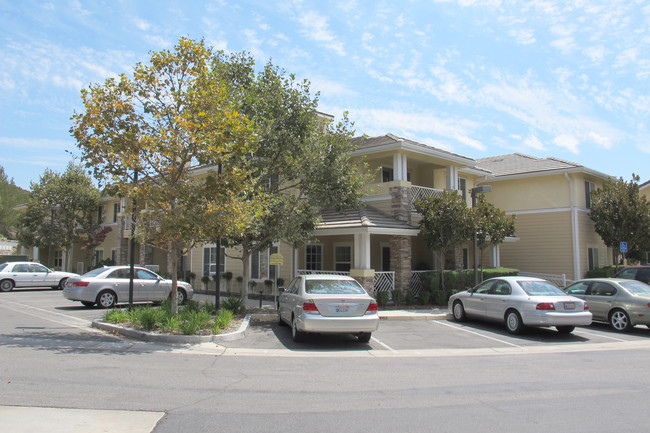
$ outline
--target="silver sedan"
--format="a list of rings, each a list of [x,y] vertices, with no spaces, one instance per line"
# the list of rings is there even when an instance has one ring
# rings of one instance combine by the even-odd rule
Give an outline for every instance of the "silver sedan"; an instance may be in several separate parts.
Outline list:
[[[281,325],[286,324],[291,326],[293,341],[301,341],[306,333],[355,334],[360,342],[368,342],[371,337],[371,333],[378,328],[379,320],[377,303],[356,280],[347,276],[312,274],[297,276],[285,290],[281,290],[278,302],[278,320]]]
[[[547,327],[554,326],[561,333],[571,333],[576,326],[586,326],[591,324],[592,315],[586,302],[576,297],[570,296],[550,283],[540,278],[510,276],[489,279],[471,289],[454,294],[450,297],[448,306],[455,320],[461,321],[468,317],[504,322],[508,332],[515,334],[522,333],[526,326],[539,327]]]
[[[93,270],[79,277],[69,279],[64,287],[63,294],[65,298],[74,301],[79,301],[85,306],[89,307],[96,304],[103,308],[113,308],[117,303],[129,303],[130,266],[110,266]],[[133,302],[162,302],[170,296],[173,281],[164,278],[145,268],[136,267],[133,285]],[[193,296],[192,286],[188,283],[179,281],[177,287],[178,303],[182,304]]]
[[[650,326],[650,286],[640,281],[617,278],[596,278],[580,280],[564,289],[566,293],[585,300],[589,304],[595,320],[609,323],[614,330],[622,332],[628,331],[634,326],[638,324]]]
[[[49,287],[62,290],[68,278],[80,276],[78,274],[52,270],[38,263],[30,262],[8,262],[0,264],[0,291],[5,292],[9,292],[15,287]]]

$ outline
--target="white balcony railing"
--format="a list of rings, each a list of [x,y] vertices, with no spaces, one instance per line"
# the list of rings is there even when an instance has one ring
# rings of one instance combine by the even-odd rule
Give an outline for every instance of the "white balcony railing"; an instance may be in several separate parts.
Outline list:
[[[433,197],[438,197],[443,194],[443,190],[425,187],[419,186],[411,186],[410,191],[410,198],[411,210],[415,212],[415,203],[419,200],[426,198]]]

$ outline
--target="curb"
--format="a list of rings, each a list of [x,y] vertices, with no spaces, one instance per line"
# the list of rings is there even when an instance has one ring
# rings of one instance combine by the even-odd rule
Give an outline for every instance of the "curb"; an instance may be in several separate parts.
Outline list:
[[[126,337],[148,342],[152,342],[176,344],[199,344],[212,342],[216,344],[220,342],[234,341],[243,339],[251,322],[259,323],[264,322],[273,322],[277,320],[277,315],[274,313],[256,313],[246,315],[238,330],[230,333],[213,335],[182,335],[160,334],[147,332],[121,326],[116,324],[108,323],[98,319],[92,321],[91,327],[120,335]],[[393,314],[387,312],[379,313],[381,321],[443,320],[447,317],[447,313],[423,313],[404,311],[400,311]]]

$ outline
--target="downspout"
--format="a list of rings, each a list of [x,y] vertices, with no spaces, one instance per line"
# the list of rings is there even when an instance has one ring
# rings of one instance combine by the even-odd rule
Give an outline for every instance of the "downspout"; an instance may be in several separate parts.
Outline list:
[[[577,280],[581,278],[580,263],[579,241],[578,220],[577,208],[574,201],[574,196],[573,181],[566,171],[565,176],[569,182],[570,194],[570,203],[571,223],[572,243],[574,278],[572,279]]]

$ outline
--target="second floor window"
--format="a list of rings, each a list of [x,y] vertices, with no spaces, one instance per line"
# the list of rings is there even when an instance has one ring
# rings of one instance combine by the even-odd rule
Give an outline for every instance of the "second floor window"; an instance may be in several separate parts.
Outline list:
[[[118,215],[120,211],[120,205],[119,203],[115,203],[113,207],[113,223],[117,223]]]
[[[589,210],[590,209],[592,205],[592,193],[596,188],[594,183],[589,181],[585,181],[585,192],[586,206]]]
[[[458,178],[458,189],[461,195],[463,201],[467,201],[467,194],[466,179],[462,178]]]

